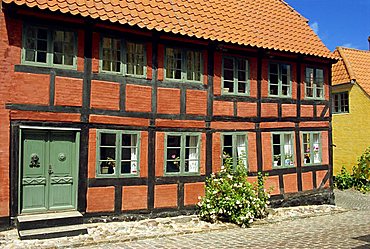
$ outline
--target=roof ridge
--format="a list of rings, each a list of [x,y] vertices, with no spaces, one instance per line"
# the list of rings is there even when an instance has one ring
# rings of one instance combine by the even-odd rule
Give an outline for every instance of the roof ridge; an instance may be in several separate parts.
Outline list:
[[[341,46],[336,47],[338,48],[350,50],[358,51],[359,52],[370,53],[370,50],[366,50],[354,48],[352,48]]]
[[[339,51],[340,56],[344,62],[344,64],[348,74],[349,74],[350,78],[350,80],[354,80],[354,81],[356,80],[356,76],[353,70],[352,71],[352,67],[350,61],[346,58],[345,53],[341,50],[344,48],[340,47],[337,47],[338,53]]]

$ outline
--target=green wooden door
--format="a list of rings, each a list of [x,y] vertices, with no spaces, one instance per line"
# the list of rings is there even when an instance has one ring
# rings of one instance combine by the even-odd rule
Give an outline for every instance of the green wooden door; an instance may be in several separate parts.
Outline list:
[[[22,134],[21,196],[21,213],[39,213],[51,211],[75,209],[76,202],[77,182],[77,170],[76,133],[71,131],[43,131],[25,130]]]

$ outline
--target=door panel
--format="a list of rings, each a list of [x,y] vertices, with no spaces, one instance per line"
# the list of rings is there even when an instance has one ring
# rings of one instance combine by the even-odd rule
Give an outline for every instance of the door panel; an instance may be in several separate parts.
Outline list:
[[[77,187],[76,174],[77,169],[76,150],[76,136],[75,132],[65,131],[27,131],[22,133],[22,176],[21,182],[22,188],[22,205],[21,213],[40,212],[46,212],[50,210],[54,211],[59,210],[75,209]]]
[[[64,209],[70,209],[74,207],[74,199],[75,199],[73,175],[74,175],[74,169],[73,165],[76,164],[74,146],[74,134],[70,132],[53,132],[50,136],[50,161],[49,166],[51,171],[49,172],[50,178],[50,192],[49,207],[51,210]]]
[[[22,193],[23,205],[23,212],[47,211],[47,201],[45,197],[47,196],[47,186],[46,188],[47,181],[46,176],[47,152],[46,148],[47,142],[47,132],[33,132],[35,133],[24,132],[23,138],[23,160],[22,181],[23,189]]]

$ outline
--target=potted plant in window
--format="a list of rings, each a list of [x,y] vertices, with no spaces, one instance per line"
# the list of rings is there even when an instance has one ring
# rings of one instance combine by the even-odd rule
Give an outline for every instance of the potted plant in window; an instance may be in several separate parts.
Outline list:
[[[101,173],[104,174],[113,174],[115,171],[115,160],[113,158],[107,157],[106,160],[108,161],[103,162],[101,166]]]

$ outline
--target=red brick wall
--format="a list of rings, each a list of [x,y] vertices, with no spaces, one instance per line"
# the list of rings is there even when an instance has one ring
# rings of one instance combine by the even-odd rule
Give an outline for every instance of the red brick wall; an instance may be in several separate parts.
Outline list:
[[[154,202],[154,207],[156,208],[160,208],[177,207],[177,184],[167,184],[165,185],[156,185],[155,187]]]
[[[200,146],[201,144],[200,153],[200,173],[201,175],[205,175],[206,171],[206,135],[207,134],[203,133],[201,135],[201,139]]]
[[[207,93],[206,91],[192,90],[187,90],[186,93],[186,112],[187,114],[200,115],[206,115],[207,113]]]
[[[250,97],[254,97],[257,98],[257,59],[255,58],[248,58],[249,63],[249,67],[250,73],[249,71],[250,93]]]
[[[322,131],[321,134],[322,152],[322,164],[329,164],[329,150],[328,143],[329,145],[328,131]]]
[[[156,150],[155,175],[158,176],[163,176],[164,174],[164,143],[165,133],[161,132],[157,132],[156,135]]]
[[[114,210],[115,196],[115,191],[114,186],[110,186],[112,187],[98,187],[88,188],[87,193],[87,212],[113,212]]]
[[[9,184],[10,184],[9,177],[9,149],[10,135],[10,131],[9,110],[0,110],[1,121],[0,124],[0,183],[1,181],[0,188],[0,217],[9,216],[9,189],[10,191]],[[1,30],[1,25],[0,28]]]
[[[262,73],[261,90],[261,95],[264,99],[264,97],[268,97],[268,73],[269,61],[265,59],[263,59],[262,62]]]
[[[39,121],[60,122],[79,122],[80,120],[80,114],[76,113],[61,113],[45,112],[27,111],[11,110],[10,113],[11,120],[26,120]]]
[[[268,176],[265,183],[265,189],[268,191],[270,191],[270,195],[276,195],[280,194],[279,176]]]
[[[234,114],[233,102],[227,101],[214,101],[213,104],[213,115],[218,116],[233,116]]]
[[[256,133],[252,132],[248,132],[248,166],[249,172],[257,172],[257,159],[256,142]]]
[[[282,117],[296,117],[297,115],[297,108],[295,104],[282,104]]]
[[[147,64],[147,74],[146,72],[147,76],[147,79],[151,80],[152,78],[152,58],[151,60],[152,56],[152,44],[151,42],[147,42],[146,44],[146,48]]]
[[[94,32],[93,32],[92,49],[93,47],[92,58],[92,71],[94,72],[98,72],[99,70],[99,61],[100,55],[99,57],[100,45],[100,33]]]
[[[222,67],[222,54],[219,52],[215,52],[214,55],[214,76],[213,80],[214,88],[214,95],[221,95],[221,83],[222,71],[221,73]]]
[[[228,122],[219,121],[215,122],[212,122],[211,124],[211,128],[216,129],[226,129],[231,131],[234,130],[240,130],[253,129],[255,128],[255,124],[251,122]]]
[[[325,176],[328,172],[327,170],[323,170],[321,171],[317,171],[316,174],[316,178],[317,188],[319,188],[325,177]],[[328,179],[324,185],[324,188],[329,188],[329,181]]]
[[[298,191],[297,178],[297,174],[287,174],[283,176],[284,182],[284,192],[287,193],[291,193],[296,192]]]
[[[91,83],[91,107],[93,108],[102,109],[119,110],[119,98],[120,100],[119,91],[119,83],[108,82],[98,81],[93,80]]]
[[[197,182],[199,183],[185,183],[184,186],[184,205],[186,206],[190,205],[194,205],[199,201],[198,198],[200,196],[204,196],[204,185],[206,185],[202,182]]]
[[[149,121],[148,119],[140,118],[122,117],[103,115],[98,115],[92,114],[94,115],[90,115],[89,121],[93,123],[110,124],[122,125],[135,126],[147,126],[149,125]]]
[[[147,86],[142,86],[126,84],[126,111],[139,112],[151,112],[151,94],[152,88]]]
[[[95,178],[96,176],[96,159],[97,161],[96,154],[96,142],[97,136],[96,129],[90,129],[89,132],[89,137],[88,156],[88,178]]]
[[[11,103],[26,104],[49,105],[49,97],[50,79],[50,75],[45,75],[26,73],[14,73],[12,79],[11,77],[12,86],[9,90],[10,94],[8,98]]]
[[[141,185],[143,186],[123,186],[122,191],[122,210],[138,210],[147,209],[147,186]]]
[[[164,77],[164,46],[163,44],[159,44],[158,47],[158,65],[157,78],[159,81],[163,81]]]
[[[263,132],[262,135],[262,145],[263,163],[263,170],[271,170],[272,168],[272,152],[271,137],[271,133],[269,132]]]
[[[303,173],[302,174],[302,189],[303,191],[312,190],[313,188],[312,172],[305,172]]]
[[[140,153],[140,177],[147,177],[148,175],[148,132],[146,131],[142,131],[141,134]]]
[[[157,112],[163,114],[179,114],[180,112],[180,89],[162,88],[158,88],[157,105]]]
[[[278,115],[278,104],[276,103],[262,103],[261,106],[261,116],[264,117],[277,117]]]
[[[242,102],[238,102],[237,105],[237,115],[240,117],[253,117],[257,116],[257,103]]]
[[[155,123],[157,127],[162,127],[181,128],[204,128],[205,126],[205,121],[189,120],[180,120],[162,119],[156,119],[156,121]]]
[[[313,105],[301,105],[301,116],[304,117],[313,117]]]
[[[221,168],[221,158],[222,154],[221,147],[221,133],[217,132],[212,134],[212,172],[219,172]]]
[[[62,77],[57,76],[55,79],[55,105],[66,106],[75,106],[79,107],[82,106],[82,93],[83,83],[82,79],[74,79]]]

